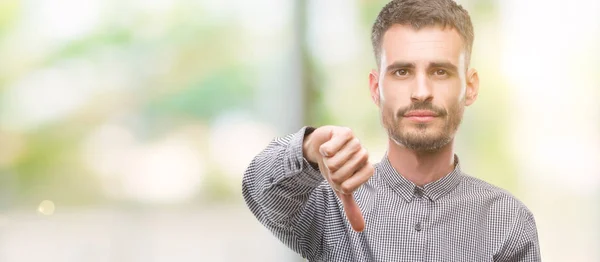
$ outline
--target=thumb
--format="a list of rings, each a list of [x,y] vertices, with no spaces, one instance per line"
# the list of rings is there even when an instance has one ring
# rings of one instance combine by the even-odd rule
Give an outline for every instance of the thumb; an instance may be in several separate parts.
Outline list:
[[[354,199],[352,194],[343,194],[337,191],[332,187],[332,189],[340,200],[341,200],[344,211],[349,221],[351,226],[355,231],[360,232],[364,230],[365,226],[365,222],[361,211],[358,205]],[[331,181],[329,179],[329,172],[327,168],[324,164],[322,158],[318,158],[318,163],[320,170],[322,170],[324,176],[328,181],[331,185]]]
[[[358,232],[362,232],[365,227],[365,221],[363,217],[362,213],[358,205],[351,194],[343,194],[336,191],[337,196],[341,201],[346,215],[353,229]]]
[[[331,126],[323,126],[314,130],[314,132],[310,135],[312,140],[316,147],[317,148],[323,144],[331,139],[333,135],[333,129],[335,129]]]

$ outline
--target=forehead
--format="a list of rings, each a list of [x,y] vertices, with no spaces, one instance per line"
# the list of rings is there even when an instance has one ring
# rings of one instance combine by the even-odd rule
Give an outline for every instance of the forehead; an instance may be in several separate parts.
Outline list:
[[[432,26],[416,29],[408,25],[402,25],[396,24],[389,28],[384,35],[382,43],[382,62],[393,63],[394,61],[415,62],[425,62],[441,60],[446,60],[458,64],[461,57],[464,52],[463,42],[459,34],[455,29],[447,27],[443,28],[440,26]]]

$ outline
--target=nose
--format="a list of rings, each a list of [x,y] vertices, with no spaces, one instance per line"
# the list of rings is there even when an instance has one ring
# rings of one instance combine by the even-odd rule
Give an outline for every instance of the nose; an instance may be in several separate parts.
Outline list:
[[[428,77],[424,74],[418,74],[415,80],[415,83],[412,90],[411,96],[411,100],[414,102],[420,102],[431,101],[433,98],[432,90],[431,88],[431,84],[429,81]]]

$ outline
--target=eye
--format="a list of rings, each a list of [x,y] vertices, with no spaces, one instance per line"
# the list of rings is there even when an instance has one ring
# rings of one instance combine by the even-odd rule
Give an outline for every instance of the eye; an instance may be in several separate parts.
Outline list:
[[[448,72],[446,70],[442,69],[439,69],[435,71],[434,74],[439,76],[443,76],[448,75]]]
[[[399,76],[399,77],[408,75],[408,70],[404,69],[400,69],[398,70],[397,70],[393,73],[397,76]]]

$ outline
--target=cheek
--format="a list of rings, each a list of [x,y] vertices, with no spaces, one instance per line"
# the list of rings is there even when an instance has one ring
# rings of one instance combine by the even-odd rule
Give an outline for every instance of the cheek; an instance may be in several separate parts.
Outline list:
[[[462,88],[459,81],[453,81],[446,83],[441,83],[433,89],[436,90],[436,94],[434,94],[434,99],[438,97],[438,100],[443,101],[449,106],[459,103],[463,102],[465,97],[465,88]]]
[[[448,101],[447,108],[448,114],[453,118],[461,118],[462,115],[464,111],[464,106],[463,101],[465,100],[458,100],[454,99],[450,101]]]
[[[380,84],[380,88],[379,92],[381,102],[385,101],[388,103],[395,104],[402,103],[405,101],[410,101],[410,94],[409,89],[403,86],[399,83],[388,79],[384,79]]]
[[[397,92],[389,92],[389,90],[386,92],[382,92],[381,100],[381,105],[384,110],[389,111],[396,111],[399,109],[407,106],[410,105],[410,99],[405,100],[403,96]]]

